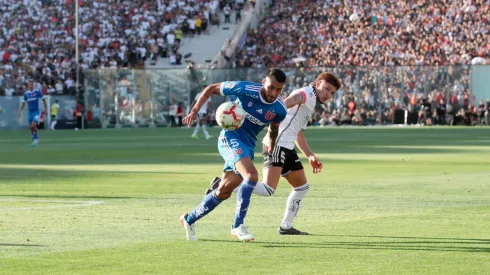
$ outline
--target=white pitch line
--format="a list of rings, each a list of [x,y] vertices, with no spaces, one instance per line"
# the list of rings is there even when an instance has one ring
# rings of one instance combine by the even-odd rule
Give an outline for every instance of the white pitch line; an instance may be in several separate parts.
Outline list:
[[[0,211],[14,211],[35,210],[53,209],[62,208],[67,208],[82,207],[96,205],[106,203],[103,201],[79,201],[57,200],[36,200],[16,199],[0,199],[0,202],[21,202],[44,203],[65,203],[66,205],[49,206],[31,207],[18,207],[4,208],[0,207]]]

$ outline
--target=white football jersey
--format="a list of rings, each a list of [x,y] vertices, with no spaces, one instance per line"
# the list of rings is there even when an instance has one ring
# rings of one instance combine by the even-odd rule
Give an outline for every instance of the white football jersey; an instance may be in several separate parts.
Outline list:
[[[301,130],[306,128],[309,120],[313,114],[317,99],[316,92],[312,86],[308,86],[296,90],[291,93],[294,94],[303,94],[304,101],[301,105],[297,105],[289,109],[288,109],[286,117],[281,123],[279,128],[278,141],[277,145],[291,150],[294,149],[296,140],[298,134]],[[262,143],[266,143],[268,138],[267,134]]]
[[[198,113],[201,114],[206,114],[207,112],[208,106],[211,101],[211,97],[209,97],[207,101],[203,104]],[[201,93],[198,93],[195,98],[195,101],[197,101]]]

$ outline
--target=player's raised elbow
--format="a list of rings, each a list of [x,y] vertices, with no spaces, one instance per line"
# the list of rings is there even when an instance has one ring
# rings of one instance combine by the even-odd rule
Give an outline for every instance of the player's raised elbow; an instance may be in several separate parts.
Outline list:
[[[206,87],[207,93],[210,95],[221,95],[221,83],[215,83]]]

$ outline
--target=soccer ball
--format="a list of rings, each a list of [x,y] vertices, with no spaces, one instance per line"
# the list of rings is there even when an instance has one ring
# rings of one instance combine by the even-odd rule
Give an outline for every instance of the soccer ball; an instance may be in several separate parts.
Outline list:
[[[243,124],[245,117],[245,112],[242,107],[241,107],[236,103],[229,101],[224,103],[219,106],[216,112],[216,121],[220,127],[226,130],[234,130],[239,128]]]

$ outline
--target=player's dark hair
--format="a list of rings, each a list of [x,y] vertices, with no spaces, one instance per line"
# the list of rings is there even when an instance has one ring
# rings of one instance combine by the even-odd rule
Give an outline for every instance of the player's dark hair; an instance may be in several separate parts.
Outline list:
[[[323,73],[322,73],[317,77],[316,81],[323,80],[335,87],[337,90],[342,86],[341,82],[334,74],[326,72],[325,72]]]
[[[270,68],[266,76],[268,76],[273,78],[277,81],[281,83],[285,83],[287,78],[285,73],[281,70],[276,68]]]

